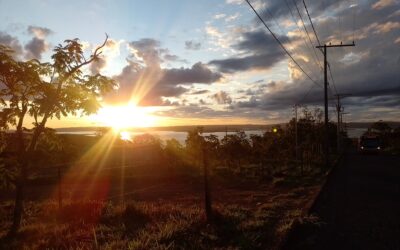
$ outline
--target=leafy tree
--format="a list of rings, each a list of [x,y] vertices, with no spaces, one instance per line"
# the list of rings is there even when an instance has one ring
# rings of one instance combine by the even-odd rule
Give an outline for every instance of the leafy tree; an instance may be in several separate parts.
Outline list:
[[[20,226],[23,209],[24,190],[30,169],[33,164],[33,159],[39,143],[46,131],[47,120],[54,118],[60,119],[65,116],[78,114],[85,115],[96,112],[100,106],[100,97],[115,87],[115,81],[99,74],[93,75],[86,75],[84,68],[93,62],[99,60],[101,54],[101,50],[106,44],[108,36],[105,41],[87,58],[78,39],[65,40],[63,45],[56,46],[51,57],[52,63],[42,63],[37,60],[32,60],[24,62],[16,61],[12,58],[13,51],[0,44],[0,84],[1,126],[6,129],[10,126],[15,126],[17,163],[16,192],[13,222],[9,236],[15,235]],[[24,133],[25,128],[23,127],[25,119],[28,115],[34,118],[33,127],[29,134]]]
[[[381,120],[377,122],[376,122],[371,125],[371,128],[383,134],[385,134],[390,133],[392,129],[389,124],[386,123]]]
[[[166,141],[166,145],[164,150],[167,160],[167,162],[173,166],[177,166],[182,164],[182,159],[184,158],[183,153],[184,149],[183,147],[178,140],[177,140],[173,138]]]
[[[207,154],[209,162],[212,166],[213,162],[214,164],[219,160],[220,154],[220,142],[218,136],[213,134],[209,134],[211,135],[204,136],[204,141],[205,151]]]
[[[195,165],[199,166],[202,162],[203,147],[204,143],[204,139],[202,135],[203,131],[202,127],[199,127],[191,131],[189,131],[187,137],[185,141],[186,145],[186,150],[189,157],[191,158]]]
[[[161,147],[162,142],[161,142],[160,138],[157,137],[147,133],[139,135],[138,135],[133,138],[133,141],[132,141],[135,146],[154,146],[158,148],[162,148]]]
[[[250,151],[250,143],[244,131],[239,131],[235,134],[227,135],[221,140],[221,149],[224,155],[224,158],[229,162],[236,162],[239,168],[239,171],[241,171],[242,159],[244,160],[248,159],[248,155]]]

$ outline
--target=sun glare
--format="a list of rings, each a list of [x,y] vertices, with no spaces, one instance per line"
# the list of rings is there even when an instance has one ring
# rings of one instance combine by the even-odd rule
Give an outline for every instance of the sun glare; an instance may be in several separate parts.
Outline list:
[[[156,117],[150,114],[149,110],[145,108],[138,107],[134,105],[128,105],[124,106],[106,106],[101,108],[98,113],[94,116],[94,120],[102,125],[113,127],[114,131],[119,132],[124,129],[136,127],[150,127],[156,125]],[[122,139],[122,132],[121,137]]]
[[[125,131],[122,131],[118,134],[120,135],[120,139],[124,140],[125,141],[131,141],[132,139],[132,138],[129,132]]]

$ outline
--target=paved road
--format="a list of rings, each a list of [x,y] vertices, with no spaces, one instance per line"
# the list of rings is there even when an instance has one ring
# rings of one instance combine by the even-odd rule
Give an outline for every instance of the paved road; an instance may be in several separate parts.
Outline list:
[[[319,227],[301,226],[300,229],[294,231],[285,248],[292,249],[395,249],[400,250],[400,157],[385,155],[362,155],[353,151],[347,153],[344,157],[341,165],[335,169],[320,198],[313,208],[312,213],[318,216],[322,222]]]

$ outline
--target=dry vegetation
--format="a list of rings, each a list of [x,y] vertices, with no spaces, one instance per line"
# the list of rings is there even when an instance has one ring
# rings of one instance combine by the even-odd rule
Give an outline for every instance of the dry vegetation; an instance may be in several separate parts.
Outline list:
[[[106,201],[108,199],[83,201],[64,201],[62,209],[59,209],[56,200],[31,201],[26,203],[25,216],[21,230],[13,241],[8,241],[4,237],[11,222],[12,202],[2,202],[0,210],[2,248],[31,249],[88,249],[92,248],[105,249],[210,249],[214,248],[227,249],[273,249],[278,248],[294,221],[300,219],[322,180],[321,176],[311,173],[305,177],[298,177],[282,175],[267,183],[239,182],[232,184],[214,177],[212,190],[214,215],[213,222],[207,222],[204,215],[203,208],[201,181],[197,180],[176,183],[177,179],[154,188],[144,188],[125,199],[124,204],[120,200]]]

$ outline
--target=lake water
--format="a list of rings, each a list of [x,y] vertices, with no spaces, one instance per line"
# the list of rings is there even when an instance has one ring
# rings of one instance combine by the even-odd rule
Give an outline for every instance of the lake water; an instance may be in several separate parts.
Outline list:
[[[165,131],[150,131],[149,134],[156,136],[162,140],[165,141],[173,138],[177,140],[182,144],[184,144],[187,136],[187,132]],[[350,128],[347,130],[349,138],[358,138],[367,130],[364,128]],[[75,131],[71,132],[58,132],[61,134],[77,134],[82,135],[95,136],[97,132],[95,131]],[[138,135],[145,134],[145,132],[124,131],[124,137],[128,137],[132,138]],[[261,135],[266,131],[262,130],[249,130],[244,132],[248,137],[253,134],[256,135]],[[211,133],[202,133],[206,136],[212,134],[216,135],[221,140],[226,134],[226,132],[213,132]],[[228,134],[233,134],[236,132],[228,132]]]

